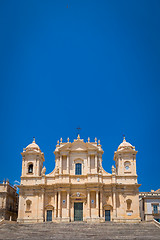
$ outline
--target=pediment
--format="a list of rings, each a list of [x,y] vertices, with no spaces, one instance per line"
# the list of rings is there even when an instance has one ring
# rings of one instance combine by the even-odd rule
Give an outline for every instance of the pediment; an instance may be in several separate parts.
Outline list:
[[[89,150],[97,150],[97,147],[92,144],[87,142],[88,143],[84,143],[84,142],[80,140],[78,141],[73,142],[71,146],[71,150],[75,150],[79,151],[84,150],[82,151]]]
[[[75,141],[77,142],[73,142],[70,149],[73,151],[86,151],[87,149],[86,144],[84,142],[80,141]]]
[[[72,194],[71,199],[75,199],[76,197],[76,199],[80,198],[81,199],[85,199],[86,197],[86,195],[80,192],[79,192]]]
[[[53,205],[49,204],[45,206],[45,209],[53,209],[54,208]]]
[[[92,143],[88,142],[85,143],[82,139],[78,139],[73,142],[71,144],[70,142],[68,143],[66,143],[58,148],[61,151],[69,151],[67,150],[74,151],[83,151],[92,150],[90,151],[94,150],[97,151],[98,149],[98,147],[93,145]]]
[[[86,142],[88,149],[93,150],[97,150],[98,148],[98,147],[89,142],[87,144]]]

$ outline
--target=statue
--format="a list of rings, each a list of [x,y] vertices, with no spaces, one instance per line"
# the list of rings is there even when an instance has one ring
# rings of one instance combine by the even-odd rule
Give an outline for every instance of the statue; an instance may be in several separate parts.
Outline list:
[[[59,174],[59,168],[57,166],[55,172],[57,174]]]

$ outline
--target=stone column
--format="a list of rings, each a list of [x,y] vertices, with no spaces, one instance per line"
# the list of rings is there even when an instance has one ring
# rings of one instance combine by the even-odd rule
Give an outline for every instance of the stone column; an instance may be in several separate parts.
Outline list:
[[[71,205],[71,222],[74,221],[74,202],[72,202]]]
[[[97,189],[96,194],[96,205],[97,217],[99,217],[99,191]]]
[[[67,216],[69,219],[70,215],[70,193],[71,192],[67,191]]]
[[[40,171],[40,167],[38,163],[38,159],[36,159],[36,166],[38,167],[35,167],[35,175],[41,176],[39,175],[41,175]]]
[[[96,174],[97,172],[97,153],[95,156],[95,164]]]
[[[103,215],[103,194],[101,189],[100,191],[100,216],[102,219]]]
[[[88,196],[87,197],[87,201],[88,209],[87,207],[88,213],[88,218],[92,217],[91,216],[90,212],[91,214],[90,203],[90,190],[88,190],[87,194]]]
[[[116,189],[117,188],[113,187],[113,219],[116,218]]]
[[[61,191],[59,191],[58,194],[58,218],[62,217],[61,216]]]
[[[54,217],[56,220],[57,214],[57,191],[55,191],[54,200],[54,206],[55,204],[54,211]]]
[[[42,221],[46,220],[44,218],[44,189],[40,190],[42,191],[41,200],[41,215]]]
[[[60,160],[59,173],[62,174],[62,155],[60,155]]]
[[[88,173],[90,173],[90,155],[88,155]]]
[[[68,175],[70,170],[69,167],[69,153],[67,156],[67,173]]]

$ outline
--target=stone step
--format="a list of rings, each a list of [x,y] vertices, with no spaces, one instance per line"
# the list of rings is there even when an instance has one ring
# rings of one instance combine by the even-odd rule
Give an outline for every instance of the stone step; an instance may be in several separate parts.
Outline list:
[[[125,239],[132,240],[139,239],[152,240],[150,239],[160,240],[160,229],[152,223],[127,224],[125,223],[113,223],[111,222],[98,224],[88,224],[83,222],[79,223],[78,222],[74,223],[49,223],[27,224],[11,224],[5,223],[0,226],[0,239],[6,240],[10,240],[10,239],[14,240],[20,239],[27,240],[56,239],[77,240],[82,239],[80,240],[95,239],[97,240],[102,239]]]

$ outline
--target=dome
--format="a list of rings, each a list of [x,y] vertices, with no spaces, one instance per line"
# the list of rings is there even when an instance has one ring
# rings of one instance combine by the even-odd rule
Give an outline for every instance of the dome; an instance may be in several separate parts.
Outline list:
[[[34,138],[32,143],[27,146],[26,149],[27,150],[32,150],[30,149],[35,150],[41,151],[40,150],[39,146],[35,143],[35,138]]]
[[[133,149],[134,148],[130,143],[126,142],[125,138],[124,136],[123,142],[119,145],[118,150],[121,150],[127,148]]]

